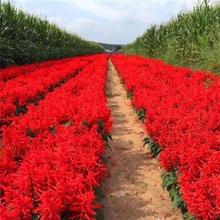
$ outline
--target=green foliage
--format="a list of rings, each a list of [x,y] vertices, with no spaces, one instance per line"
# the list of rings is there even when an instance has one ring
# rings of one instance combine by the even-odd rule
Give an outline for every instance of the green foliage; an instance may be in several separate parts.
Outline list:
[[[177,177],[175,172],[168,172],[162,175],[163,185],[164,189],[165,189],[170,192],[169,193],[173,204],[174,209],[175,208],[179,208],[185,212],[186,210],[186,204],[184,202],[181,198],[181,196],[178,183],[177,181]]]
[[[147,145],[149,150],[150,150],[151,153],[153,157],[156,157],[161,151],[159,144],[154,141],[149,137],[145,137],[143,141],[144,141],[144,145],[143,146]]]
[[[111,150],[112,150],[110,145],[109,142],[112,141],[112,136],[109,134],[104,133],[103,132],[102,137],[106,144],[106,148],[107,147]]]
[[[132,91],[127,91],[127,99],[132,99],[133,96]]]
[[[143,123],[146,117],[146,113],[145,109],[141,108],[142,109],[136,109],[137,115],[138,115],[138,119],[142,121]]]
[[[189,12],[182,12],[174,19],[165,24],[162,24],[158,26],[155,25],[148,29],[142,36],[137,38],[134,42],[128,45],[122,51],[128,54],[137,54],[149,57],[162,59],[166,62],[176,65],[189,66],[193,68],[202,68],[204,69],[218,72],[220,68],[220,57],[219,53],[220,49],[219,37],[220,27],[220,5],[210,6],[207,0],[195,7],[193,11]]]
[[[180,187],[178,182],[177,173],[176,171],[169,171],[171,172],[167,172],[162,175],[162,184],[164,189],[168,191],[174,208],[178,208],[180,209],[184,220],[195,220],[196,218],[189,213],[187,207],[186,203],[184,202],[182,198],[182,194],[180,190]],[[161,151],[161,149],[158,143],[154,142],[150,137],[146,137],[143,141],[144,141],[144,145],[143,146],[147,145],[153,157],[156,157]]]
[[[201,69],[213,72],[220,74],[220,41],[216,40],[212,48],[206,48],[201,51],[200,57],[201,57],[199,61],[196,63],[195,63],[193,67],[196,69]],[[220,39],[220,33],[218,36],[218,39]]]
[[[187,208],[186,203],[182,200],[181,195],[180,188],[178,183],[177,176],[176,172],[172,171],[170,172],[168,172],[162,175],[163,187],[165,189],[168,191],[174,208],[178,208],[181,210],[183,217],[184,220],[195,220],[195,218],[189,214]]]
[[[133,108],[138,117],[139,120],[143,122],[145,121],[146,117],[146,110],[143,108],[137,109],[135,105],[133,105]],[[133,97],[133,96],[132,92],[127,91],[127,97],[128,99],[132,99]]]
[[[104,52],[104,48],[99,45],[98,44],[81,39],[79,36],[71,34],[65,31],[59,29],[55,24],[51,24],[46,20],[26,13],[22,11],[17,9],[9,3],[3,3],[0,7],[0,68],[12,64],[20,64],[36,62],[51,59],[55,59],[59,58],[75,56],[79,55],[97,53]]]
[[[103,202],[102,201],[105,197],[105,193],[102,187],[100,185],[99,187],[95,187],[94,190],[96,197],[96,201],[99,203]],[[96,210],[96,214],[95,219],[98,220],[102,220],[106,219],[104,217],[104,211],[103,207],[100,207],[100,208]]]
[[[105,128],[105,124],[103,120],[101,119],[97,121],[98,129],[97,127],[97,132],[99,132],[102,136],[102,137],[105,142],[106,147],[108,147],[111,151],[111,148],[109,142],[112,141],[112,137],[111,134],[106,133]]]
[[[104,216],[104,212],[103,208],[100,208],[99,210],[98,208],[95,219],[98,220],[104,220],[105,219]]]

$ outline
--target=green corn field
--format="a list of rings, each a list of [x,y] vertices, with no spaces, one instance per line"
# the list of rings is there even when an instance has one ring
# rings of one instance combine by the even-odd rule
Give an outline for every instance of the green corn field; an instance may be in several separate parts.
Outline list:
[[[95,43],[87,41],[82,39],[78,36],[59,29],[55,24],[50,24],[48,21],[35,16],[30,15],[22,11],[15,8],[12,4],[8,3],[4,3],[0,5],[0,67],[6,66],[12,64],[21,64],[28,63],[37,62],[50,59],[54,59],[79,55],[97,53],[103,52],[104,50],[101,46]]]
[[[211,6],[207,0],[195,7],[193,11],[178,14],[176,18],[164,24],[151,26],[142,36],[137,38],[134,42],[128,45],[122,51],[128,54],[137,54],[154,58],[162,59],[169,63],[176,65],[189,66],[195,69],[204,69],[209,71],[220,72],[220,5]]]

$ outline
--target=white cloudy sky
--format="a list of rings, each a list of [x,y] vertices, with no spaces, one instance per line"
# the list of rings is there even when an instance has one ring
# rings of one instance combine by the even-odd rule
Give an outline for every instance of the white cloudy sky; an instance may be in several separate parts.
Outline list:
[[[71,32],[76,33],[83,37],[83,38],[95,41],[109,43],[119,43],[123,44],[131,42],[138,36],[142,34],[150,25],[165,22],[171,18],[175,17],[178,12],[192,9],[198,2],[198,0],[11,0],[15,5],[31,13],[39,15],[48,19],[53,22],[55,22],[61,27]],[[218,0],[211,0],[211,4],[220,1]]]

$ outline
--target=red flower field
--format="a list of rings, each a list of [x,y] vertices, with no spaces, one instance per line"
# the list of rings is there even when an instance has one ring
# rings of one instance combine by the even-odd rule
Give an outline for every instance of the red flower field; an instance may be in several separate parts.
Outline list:
[[[180,189],[182,193],[182,198],[187,204],[189,211],[199,219],[217,219],[220,215],[220,115],[220,78],[211,74],[200,72],[194,72],[189,69],[168,65],[159,60],[145,59],[140,57],[116,55],[112,59],[115,66],[125,84],[127,90],[132,92],[133,96],[132,101],[133,105],[138,109],[144,109],[146,113],[145,126],[150,137],[159,144],[162,150],[160,154],[160,160],[161,166],[167,170],[177,170],[179,179]]]
[[[111,113],[107,106],[106,89],[106,80],[108,55],[93,55],[47,62],[22,66],[10,67],[1,70],[0,120],[1,132],[0,143],[1,147],[0,174],[0,220],[31,219],[53,220],[64,219],[95,219],[96,211],[101,207],[96,197],[95,190],[99,187],[105,177],[106,167],[102,160],[105,149],[105,142],[111,133]],[[113,55],[111,59],[117,70],[126,88],[132,95],[132,103],[136,109],[145,110],[145,118],[144,122],[147,133],[161,148],[159,160],[162,167],[167,171],[177,171],[180,191],[190,213],[200,219],[214,220],[220,217],[220,79],[211,73],[195,72],[189,69],[168,65],[159,60],[146,59],[136,56]]]
[[[80,67],[84,67],[82,71],[63,85],[46,94],[44,99],[33,105],[28,106],[27,113],[18,117],[11,115],[11,122],[10,126],[3,126],[1,158],[0,163],[0,177],[1,199],[0,213],[1,219],[29,219],[40,217],[44,220],[65,218],[92,219],[96,214],[95,210],[100,206],[95,202],[94,188],[99,186],[106,169],[101,160],[105,145],[102,135],[110,133],[111,126],[110,113],[106,107],[105,86],[107,63],[107,56],[93,56],[88,57],[69,59],[58,64],[55,60],[55,64],[24,75],[21,74],[3,85],[3,94],[9,94],[6,98],[15,97],[8,89],[7,84],[12,83],[19,83],[22,76],[26,86],[33,86],[26,91],[28,95],[35,97],[42,88],[54,83],[72,73]],[[49,74],[41,75],[47,72],[46,68],[50,68]],[[22,87],[19,87],[18,93],[22,94]],[[19,102],[23,98],[18,95]],[[40,79],[42,84],[37,84]],[[36,73],[39,77],[34,77]]]

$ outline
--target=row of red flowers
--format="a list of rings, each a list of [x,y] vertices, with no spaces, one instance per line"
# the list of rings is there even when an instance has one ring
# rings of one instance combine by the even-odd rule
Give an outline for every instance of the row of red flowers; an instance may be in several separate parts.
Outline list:
[[[0,215],[2,220],[8,220],[21,219],[25,220],[34,219],[50,220],[63,219],[94,219],[98,206],[94,192],[94,188],[99,186],[106,169],[101,159],[104,149],[105,144],[102,138],[102,134],[109,134],[111,127],[110,112],[106,106],[105,87],[107,63],[107,56],[91,56],[94,62],[86,66],[81,73],[47,95],[45,99],[40,101],[37,106],[29,105],[27,113],[16,118],[14,118],[13,122],[9,127],[3,126],[3,131],[0,167]]]
[[[28,74],[36,70],[54,65],[56,63],[61,63],[66,61],[69,59],[73,59],[71,58],[66,58],[58,60],[55,61],[51,61],[51,60],[43,62],[31,64],[27,64],[20,66],[16,65],[10,66],[9,67],[0,69],[0,85],[4,82],[5,82],[20,75]]]
[[[15,78],[8,81],[0,84],[1,93],[0,96],[0,124],[6,124],[17,113],[25,106],[27,102],[33,102],[43,96],[50,89],[54,86],[67,79],[75,75],[79,70],[90,62],[95,59],[95,57],[89,58],[84,57],[84,58],[79,57],[57,61],[50,61],[43,63],[39,69],[36,69],[36,64],[28,67],[32,67],[32,71],[27,74],[24,74],[23,67],[20,67],[20,75]]]
[[[220,218],[220,79],[212,74],[197,71],[197,73],[185,68],[175,67],[165,64],[161,61],[132,56],[128,56],[117,55],[112,58],[113,62],[126,85],[127,90],[131,91],[133,95],[132,102],[135,107],[146,111],[145,127],[150,137],[159,144],[162,149],[160,156],[160,164],[167,170],[178,170],[179,176],[179,182],[183,200],[187,203],[188,211],[200,219],[214,220]]]

